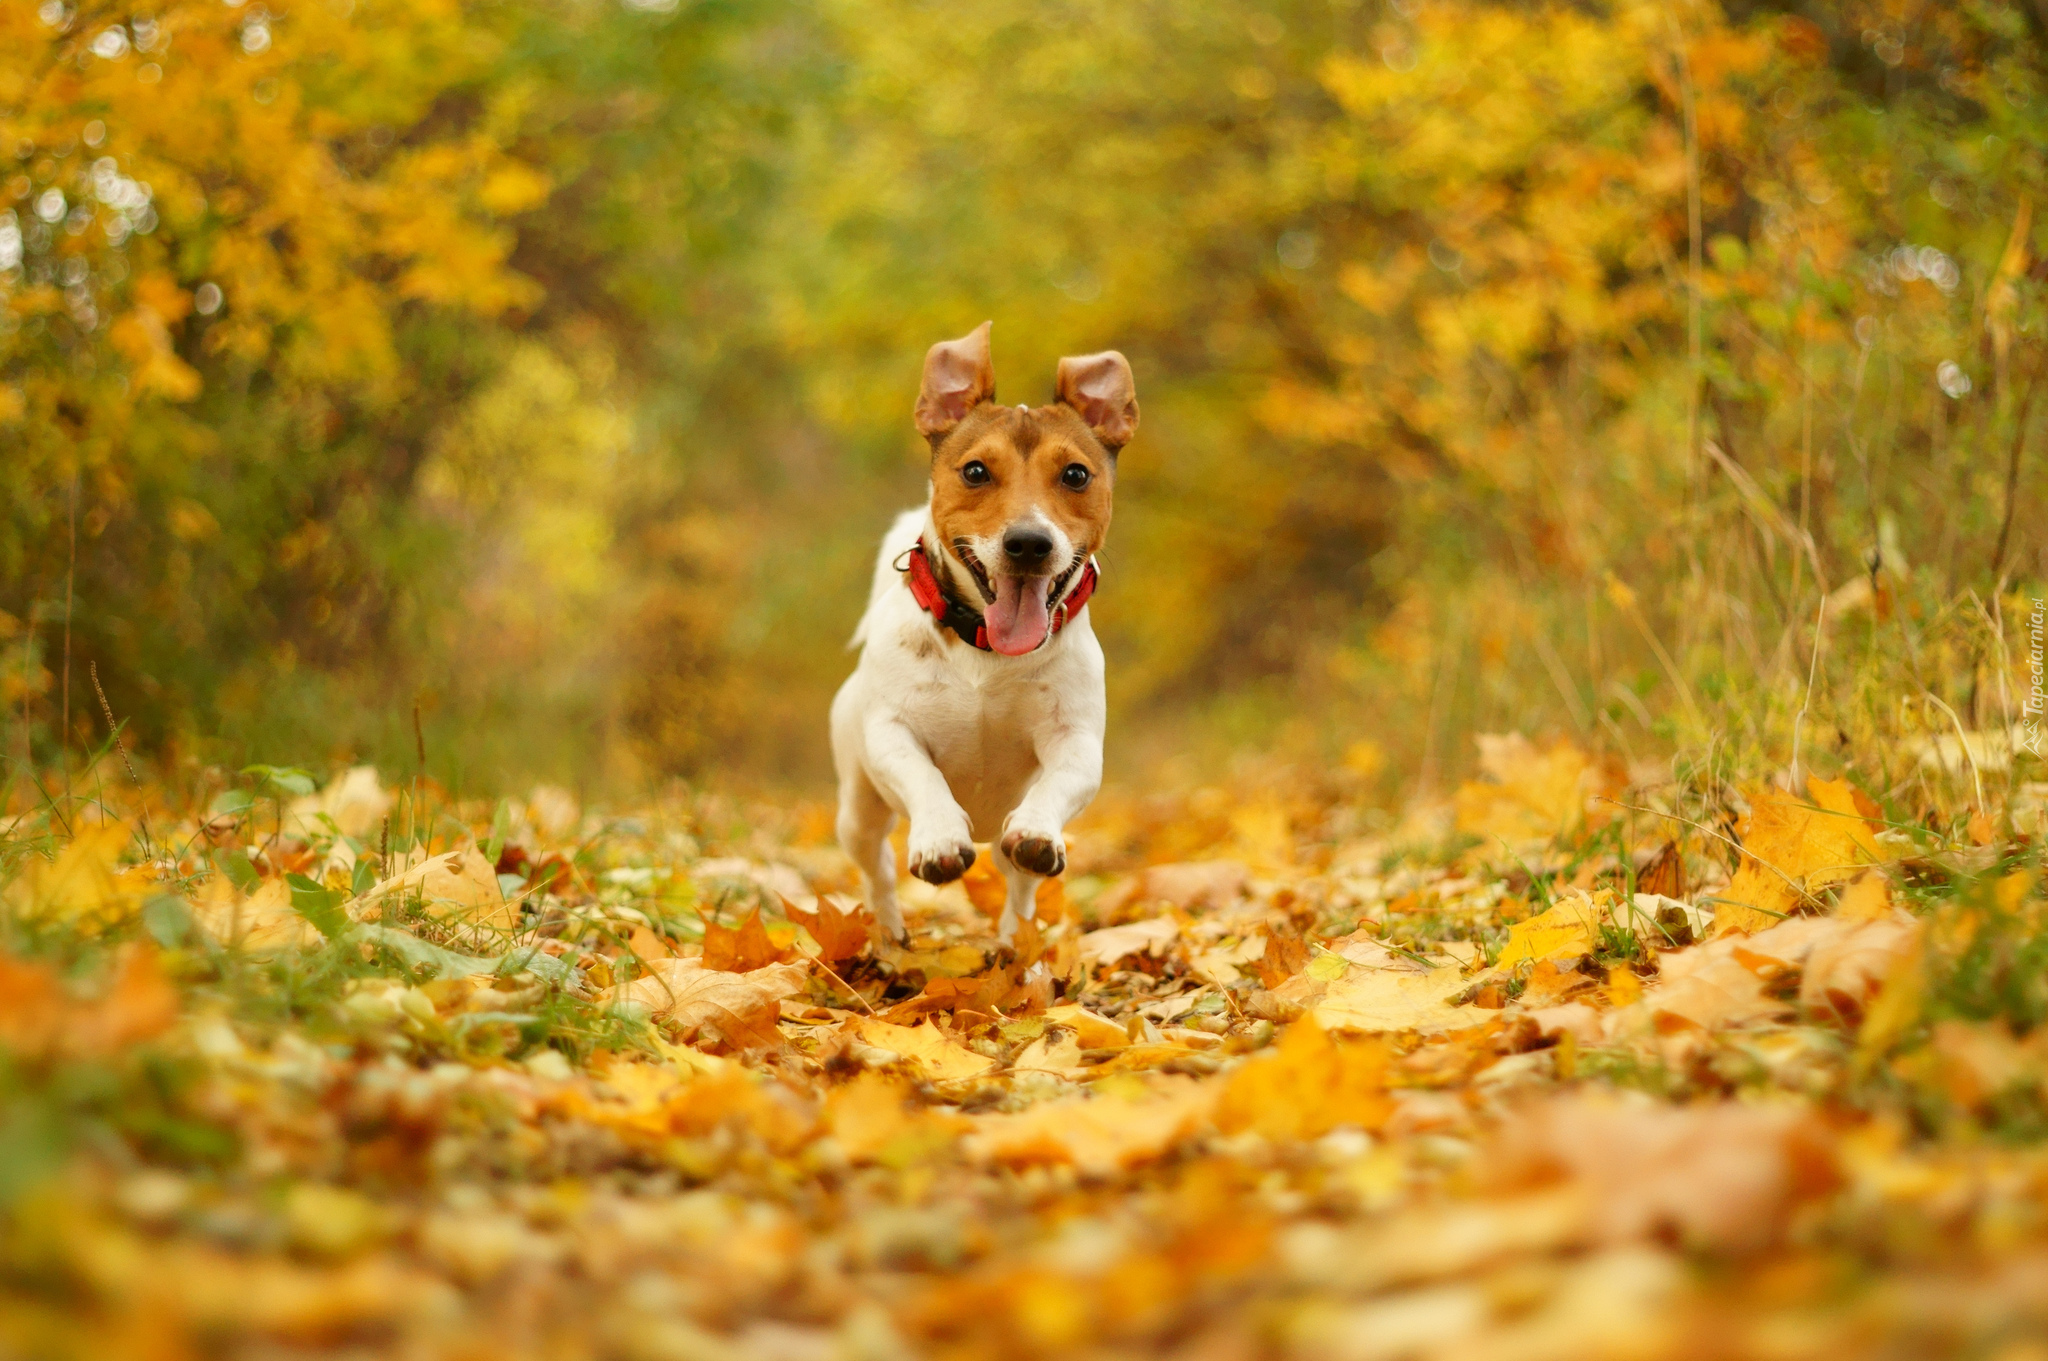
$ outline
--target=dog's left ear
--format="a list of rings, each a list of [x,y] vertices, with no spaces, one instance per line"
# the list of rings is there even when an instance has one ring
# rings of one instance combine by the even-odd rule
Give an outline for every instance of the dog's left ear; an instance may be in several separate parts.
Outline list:
[[[1085,356],[1061,358],[1057,367],[1056,398],[1076,411],[1101,442],[1113,453],[1129,442],[1138,427],[1139,413],[1132,370],[1123,354],[1113,350]]]

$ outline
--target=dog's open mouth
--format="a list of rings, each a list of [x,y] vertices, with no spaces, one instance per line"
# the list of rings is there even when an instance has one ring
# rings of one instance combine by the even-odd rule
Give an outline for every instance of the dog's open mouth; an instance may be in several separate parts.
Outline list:
[[[972,574],[985,602],[983,619],[990,648],[1001,654],[1014,656],[1031,652],[1043,644],[1052,630],[1052,603],[1060,599],[1087,558],[1078,554],[1064,571],[1056,575],[1021,576],[1006,574],[992,575],[965,544],[955,544],[956,553]]]

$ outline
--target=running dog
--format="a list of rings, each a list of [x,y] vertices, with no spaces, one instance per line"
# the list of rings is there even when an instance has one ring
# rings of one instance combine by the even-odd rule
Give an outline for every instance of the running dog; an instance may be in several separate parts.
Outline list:
[[[861,658],[831,706],[831,735],[838,780],[837,836],[862,875],[865,902],[892,939],[905,939],[889,834],[898,817],[908,818],[908,870],[932,885],[956,880],[974,863],[977,841],[989,844],[1008,887],[998,933],[1006,943],[1033,912],[1037,885],[1065,868],[1064,829],[1099,789],[1105,723],[1104,658],[1085,609],[1099,579],[1095,556],[1109,528],[1117,454],[1136,432],[1139,414],[1130,364],[1115,350],[1058,361],[1054,402],[1039,407],[996,405],[987,321],[966,336],[929,349],[913,418],[931,453],[929,502],[898,517],[881,543],[867,609],[851,641]]]

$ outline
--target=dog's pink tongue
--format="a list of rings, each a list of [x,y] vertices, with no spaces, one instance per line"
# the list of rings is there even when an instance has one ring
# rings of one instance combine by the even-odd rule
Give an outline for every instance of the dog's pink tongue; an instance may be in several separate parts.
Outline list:
[[[995,577],[997,597],[983,612],[990,646],[1000,654],[1014,656],[1031,652],[1045,640],[1051,626],[1045,600],[1049,580],[1047,576],[1026,577],[1002,575]]]

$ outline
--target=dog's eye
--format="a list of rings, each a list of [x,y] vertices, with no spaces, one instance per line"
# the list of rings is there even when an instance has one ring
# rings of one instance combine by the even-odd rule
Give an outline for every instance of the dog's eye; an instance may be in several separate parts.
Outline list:
[[[987,484],[990,480],[990,474],[985,464],[977,460],[968,463],[960,469],[960,476],[966,485],[976,487]]]
[[[1088,468],[1078,463],[1067,465],[1061,475],[1062,484],[1069,489],[1077,491],[1085,489],[1092,479],[1092,474]]]

